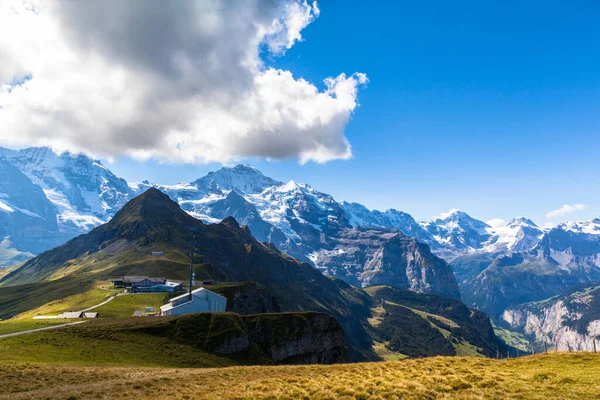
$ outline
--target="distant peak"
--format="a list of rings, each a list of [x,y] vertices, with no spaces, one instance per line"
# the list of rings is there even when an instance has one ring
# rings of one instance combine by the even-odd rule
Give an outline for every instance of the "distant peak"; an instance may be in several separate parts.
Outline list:
[[[526,225],[536,227],[538,227],[538,225],[536,224],[531,220],[527,218],[523,217],[516,217],[511,220],[508,225]]]
[[[445,221],[471,220],[473,220],[473,218],[465,212],[462,211],[458,209],[453,209],[448,212],[444,213],[441,213],[438,218],[439,219]]]
[[[305,184],[299,184],[294,181],[295,180],[290,180],[289,182],[279,188],[278,190],[282,192],[295,191],[300,189],[301,188],[309,188],[309,186]]]
[[[210,172],[205,176],[194,181],[192,185],[202,189],[210,193],[221,193],[225,191],[235,190],[243,194],[260,193],[268,187],[281,185],[282,183],[264,175],[257,169],[249,165],[241,164],[233,167],[223,167],[218,170]]]
[[[251,171],[261,174],[263,173],[253,166],[249,164],[239,164],[232,168],[233,170],[242,171]]]

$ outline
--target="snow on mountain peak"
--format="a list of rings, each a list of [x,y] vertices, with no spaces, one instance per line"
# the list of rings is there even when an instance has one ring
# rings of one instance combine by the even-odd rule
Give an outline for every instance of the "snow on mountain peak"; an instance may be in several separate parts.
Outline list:
[[[533,222],[533,221],[527,218],[523,217],[516,217],[511,220],[507,225],[508,226],[528,226],[538,228],[538,225]]]
[[[199,189],[208,193],[222,193],[226,191],[236,190],[242,193],[250,194],[263,192],[267,187],[283,185],[283,183],[266,176],[257,169],[251,166],[241,164],[234,167],[224,167],[216,171],[210,172],[206,175],[192,183]]]
[[[589,221],[578,222],[576,221],[570,221],[563,223],[559,224],[555,229],[577,233],[589,234],[594,235],[600,235],[600,219],[598,218]]]
[[[307,188],[309,188],[308,185],[302,185],[297,183],[293,180],[290,180],[289,182],[284,185],[277,188],[278,191],[283,192],[289,192],[298,190],[302,188],[302,187]]]

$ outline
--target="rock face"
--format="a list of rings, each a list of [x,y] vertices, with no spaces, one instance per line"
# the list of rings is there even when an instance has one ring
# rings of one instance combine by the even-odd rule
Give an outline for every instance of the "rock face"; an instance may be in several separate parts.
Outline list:
[[[230,313],[201,313],[176,318],[160,325],[144,328],[145,333],[171,337],[174,340],[199,347],[211,353],[248,358],[253,362],[279,364],[328,364],[348,362],[348,350],[344,333],[339,323],[332,316],[322,313],[277,313],[246,316]]]
[[[375,285],[389,285],[414,291],[439,294],[460,299],[457,283],[450,267],[445,261],[433,255],[428,246],[399,232],[380,229],[355,228],[339,231],[337,235],[329,237],[329,246],[325,249],[314,252],[310,256],[314,264],[327,275],[336,277],[357,286],[364,287]]]
[[[593,284],[575,288],[555,297],[542,301],[524,304],[504,311],[501,320],[504,325],[521,332],[528,336],[532,341],[537,343],[538,350],[543,348],[545,342],[550,348],[565,351],[571,350],[580,351],[593,351],[596,340],[596,347],[600,350],[600,285]]]
[[[271,315],[256,315],[243,318],[248,328],[250,342],[258,344],[265,353],[269,355],[275,364],[330,364],[348,361],[348,351],[343,331],[336,319],[327,314],[308,313],[304,314],[280,314],[275,317]]]
[[[234,286],[224,287],[213,291],[226,297],[227,299],[227,311],[243,315],[247,315],[267,313],[274,313],[281,312],[281,308],[277,299],[267,288],[260,286],[254,282],[243,282]]]

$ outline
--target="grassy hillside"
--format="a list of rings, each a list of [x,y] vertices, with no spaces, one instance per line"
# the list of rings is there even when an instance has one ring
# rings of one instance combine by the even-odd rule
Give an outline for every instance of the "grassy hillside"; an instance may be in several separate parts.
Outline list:
[[[54,325],[63,324],[68,321],[60,320],[35,320],[30,319],[26,320],[14,320],[0,321],[0,335],[26,331],[31,330],[48,327]]]
[[[370,326],[368,330],[377,344],[375,351],[387,360],[397,354],[415,357],[421,357],[437,355],[484,356],[495,357],[499,350],[503,354],[506,350],[505,345],[495,336],[492,325],[486,315],[478,311],[469,309],[461,302],[451,298],[430,294],[421,294],[387,286],[374,286],[365,289],[373,298],[377,306],[372,309],[372,316],[368,321]]]
[[[99,282],[91,277],[73,276],[68,276],[61,279],[49,282],[28,284],[16,286],[4,287],[0,287],[0,319],[7,319],[31,310],[33,310],[55,301],[86,292],[95,288]]]
[[[99,318],[123,318],[132,317],[133,313],[138,310],[144,310],[148,307],[151,307],[158,311],[159,307],[167,303],[169,299],[180,294],[180,293],[145,293],[141,294],[129,294],[118,296],[110,302],[93,310],[99,313]]]
[[[491,398],[514,399],[596,399],[600,390],[600,356],[589,354],[562,354],[558,353],[504,360],[446,357],[402,361],[322,366],[234,367],[215,369],[180,369],[83,367],[60,365],[0,364],[0,385],[4,388],[0,398],[94,399],[119,398],[137,399],[152,398],[162,399],[183,398],[206,399],[374,399],[468,399]]]
[[[63,363],[73,365],[92,365],[96,366],[111,365],[170,367],[213,367],[233,365],[237,364],[234,360],[214,355],[188,344],[178,343],[164,337],[145,334],[129,330],[124,326],[110,326],[110,320],[104,321],[90,321],[76,326],[3,339],[0,339],[0,351],[3,355],[1,362],[9,362],[41,364]]]

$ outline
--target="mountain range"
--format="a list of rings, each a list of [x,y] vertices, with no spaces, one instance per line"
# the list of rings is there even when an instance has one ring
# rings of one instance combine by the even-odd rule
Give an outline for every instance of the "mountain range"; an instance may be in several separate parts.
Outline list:
[[[392,209],[384,211],[370,210],[361,204],[339,201],[307,184],[280,181],[266,176],[248,164],[222,168],[192,182],[175,185],[164,185],[147,182],[128,182],[116,176],[99,161],[84,156],[65,153],[58,155],[48,148],[30,148],[22,150],[0,149],[0,167],[3,171],[0,186],[0,216],[3,240],[0,246],[0,262],[5,266],[17,264],[107,221],[129,200],[151,188],[156,188],[165,193],[192,216],[208,223],[218,222],[229,216],[248,228],[258,240],[269,243],[299,260],[310,264],[325,274],[339,278],[355,286],[390,285],[421,292],[434,293],[463,299],[467,305],[486,311],[497,320],[505,309],[524,303],[542,300],[559,294],[575,285],[590,283],[600,279],[600,220],[564,223],[552,228],[541,228],[528,218],[515,218],[503,227],[493,227],[458,210],[432,221],[418,222],[408,213]]]
[[[85,294],[89,289],[114,277],[134,274],[163,276],[184,281],[189,271],[188,251],[194,249],[193,269],[198,279],[213,279],[225,282],[254,282],[268,291],[270,300],[279,310],[289,312],[317,311],[334,316],[345,335],[352,360],[374,360],[392,356],[463,355],[492,355],[507,348],[495,335],[489,320],[483,312],[469,309],[458,300],[433,294],[423,294],[388,286],[371,286],[367,292],[335,278],[325,276],[311,265],[296,260],[269,243],[260,242],[253,237],[248,227],[239,225],[231,215],[218,223],[205,224],[182,210],[179,205],[158,189],[150,188],[124,205],[109,221],[55,248],[44,252],[15,269],[0,279],[0,318],[12,317],[27,311],[32,313],[45,304],[72,294]],[[237,310],[244,310],[265,296],[260,294],[258,299],[237,299]],[[286,314],[274,314],[266,319],[282,322]],[[163,253],[159,258],[152,254],[159,250]]]

